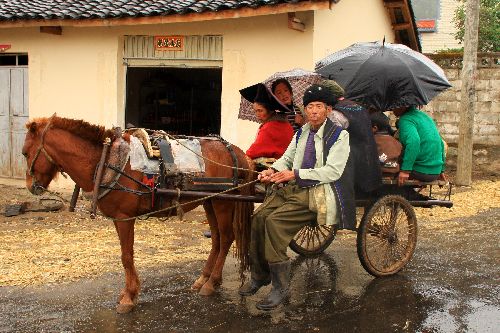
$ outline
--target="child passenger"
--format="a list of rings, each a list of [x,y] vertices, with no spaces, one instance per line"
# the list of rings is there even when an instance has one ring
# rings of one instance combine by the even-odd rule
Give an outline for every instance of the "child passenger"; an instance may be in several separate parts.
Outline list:
[[[271,88],[272,92],[279,102],[287,107],[288,111],[284,113],[286,118],[296,132],[302,125],[304,125],[306,122],[299,107],[294,104],[293,97],[293,92],[292,87],[290,83],[287,79],[283,78],[279,78],[273,82]]]
[[[396,176],[400,170],[400,159],[402,151],[402,144],[392,136],[394,132],[391,126],[390,126],[388,117],[380,111],[370,113],[370,118],[372,126],[372,130],[377,147],[382,173],[387,176],[389,175]]]

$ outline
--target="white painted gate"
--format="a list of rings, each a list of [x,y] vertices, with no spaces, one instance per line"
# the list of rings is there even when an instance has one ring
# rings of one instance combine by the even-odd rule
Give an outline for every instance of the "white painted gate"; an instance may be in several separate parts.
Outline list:
[[[0,67],[0,177],[24,178],[26,170],[26,162],[21,153],[26,131],[25,124],[28,119],[28,68],[20,67]]]

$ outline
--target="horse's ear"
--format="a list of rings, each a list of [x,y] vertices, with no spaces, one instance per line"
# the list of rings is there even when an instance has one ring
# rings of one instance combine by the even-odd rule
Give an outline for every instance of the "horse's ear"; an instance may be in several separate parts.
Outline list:
[[[37,126],[36,122],[33,121],[28,123],[27,122],[26,127],[31,134],[32,132],[32,134],[36,132]]]

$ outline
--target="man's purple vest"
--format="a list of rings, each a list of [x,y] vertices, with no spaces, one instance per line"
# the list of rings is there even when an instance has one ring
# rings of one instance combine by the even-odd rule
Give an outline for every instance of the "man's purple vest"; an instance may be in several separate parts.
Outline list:
[[[337,229],[345,229],[356,230],[356,208],[354,186],[354,170],[351,155],[350,153],[342,175],[338,180],[331,183],[330,184],[334,193],[338,208],[340,208],[341,214],[340,222]],[[337,140],[342,130],[342,128],[335,125],[331,120],[327,118],[324,130],[323,141],[323,162],[325,165],[330,149]],[[302,127],[297,131],[296,142],[297,143],[302,132]]]

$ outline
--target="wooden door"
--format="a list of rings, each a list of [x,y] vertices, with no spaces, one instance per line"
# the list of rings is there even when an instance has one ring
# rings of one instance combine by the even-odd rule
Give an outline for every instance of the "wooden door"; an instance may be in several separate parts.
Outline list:
[[[18,67],[10,68],[0,68],[0,177],[24,178],[26,170],[26,162],[21,153],[26,131],[25,124],[28,119],[28,68]]]

